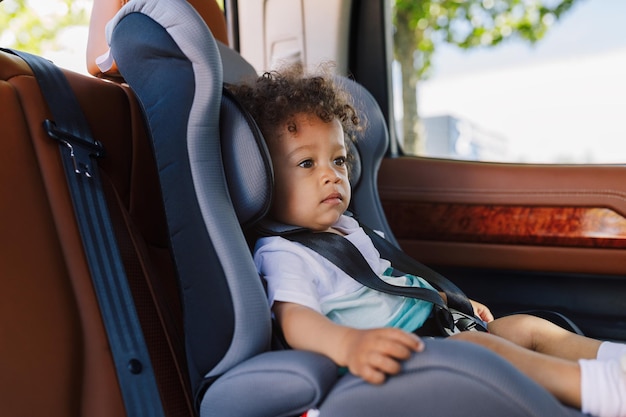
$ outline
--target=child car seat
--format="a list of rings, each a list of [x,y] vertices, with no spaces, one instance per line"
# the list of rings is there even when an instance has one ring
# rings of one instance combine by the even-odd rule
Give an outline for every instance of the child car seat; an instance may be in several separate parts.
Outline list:
[[[201,416],[296,416],[310,408],[318,408],[322,416],[489,416],[574,416],[580,413],[562,406],[547,392],[519,373],[507,363],[486,350],[463,342],[427,340],[426,351],[405,361],[403,372],[380,386],[373,386],[352,375],[337,378],[337,368],[327,357],[309,352],[289,350],[270,351],[271,325],[270,313],[261,282],[254,267],[241,225],[251,226],[266,213],[271,197],[272,170],[268,154],[253,121],[222,90],[222,63],[217,46],[204,22],[184,0],[133,0],[120,11],[107,28],[111,49],[121,73],[141,101],[152,137],[167,219],[170,243],[182,293],[187,360],[191,382]],[[355,83],[347,82],[354,94],[363,94]],[[375,139],[366,136],[362,144],[374,144]],[[361,181],[373,183],[363,174]]]
[[[366,123],[366,131],[359,136],[354,146],[354,154],[356,169],[351,169],[350,178],[352,189],[352,197],[350,207],[350,211],[358,217],[363,223],[376,230],[383,232],[386,239],[399,246],[387,222],[378,193],[377,180],[377,174],[383,157],[389,145],[389,136],[385,120],[375,99],[367,90],[351,80],[344,78],[339,78],[339,84],[349,92],[354,99],[356,106]]]

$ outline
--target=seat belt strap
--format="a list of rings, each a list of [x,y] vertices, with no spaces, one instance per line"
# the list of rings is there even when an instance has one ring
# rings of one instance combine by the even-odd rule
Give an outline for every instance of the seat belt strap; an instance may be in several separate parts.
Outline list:
[[[347,239],[337,234],[328,232],[315,233],[307,231],[305,232],[281,235],[286,239],[299,243],[311,249],[327,259],[341,269],[348,275],[363,285],[381,292],[406,297],[420,299],[434,304],[450,329],[454,329],[454,322],[446,304],[438,292],[425,288],[392,285],[381,279],[371,268],[356,246]]]
[[[473,308],[468,298],[458,286],[442,275],[411,257],[367,226],[360,224],[375,246],[383,258],[389,260],[393,266],[403,272],[419,276],[425,279],[434,286],[446,294],[448,307],[452,308],[469,315],[474,315]]]
[[[114,234],[95,158],[103,154],[102,145],[93,139],[89,127],[78,102],[63,72],[54,64],[40,57],[23,52],[2,49],[23,59],[31,67],[43,95],[53,116],[53,120],[44,120],[43,125],[50,137],[58,141],[70,192],[93,283],[112,354],[123,399],[128,417],[142,416],[161,417],[165,415],[152,365]]]

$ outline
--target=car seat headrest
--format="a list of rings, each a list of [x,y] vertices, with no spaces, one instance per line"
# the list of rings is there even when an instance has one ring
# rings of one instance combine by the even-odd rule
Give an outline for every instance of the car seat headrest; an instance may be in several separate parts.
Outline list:
[[[220,115],[220,131],[223,161],[227,183],[232,202],[239,221],[244,229],[253,225],[268,212],[271,201],[273,182],[273,171],[268,149],[262,136],[256,124],[249,114],[244,110],[229,91],[225,89],[223,93]]]
[[[382,231],[388,239],[395,243],[395,239],[384,214],[378,193],[377,176],[380,165],[389,145],[389,139],[386,121],[382,112],[374,97],[362,86],[353,80],[340,76],[337,83],[353,97],[353,104],[362,120],[365,128],[357,133],[357,139],[355,143],[356,153],[356,159],[353,163],[351,183],[353,188],[350,210],[365,224],[372,228]]]
[[[361,178],[362,172],[362,168],[361,157],[357,146],[354,142],[350,142],[349,145],[348,154],[350,155],[349,166],[349,179],[351,186],[353,189],[357,187]]]

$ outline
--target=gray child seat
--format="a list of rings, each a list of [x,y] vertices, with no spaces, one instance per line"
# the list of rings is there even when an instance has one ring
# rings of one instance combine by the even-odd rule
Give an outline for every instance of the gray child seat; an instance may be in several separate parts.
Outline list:
[[[185,0],[134,0],[128,3],[108,25],[107,35],[119,69],[141,103],[151,133],[165,207],[172,252],[180,284],[184,318],[185,345],[191,385],[201,417],[296,416],[311,408],[318,408],[322,417],[439,416],[451,417],[580,416],[579,412],[562,406],[555,398],[489,351],[467,343],[435,339],[427,341],[426,351],[407,360],[401,373],[380,386],[371,385],[349,374],[339,378],[336,367],[328,358],[311,352],[270,349],[271,317],[263,287],[254,266],[243,231],[265,215],[273,192],[271,162],[255,123],[222,90],[223,66],[238,65],[231,52],[224,63],[211,33],[194,9]],[[365,112],[370,126],[358,143],[360,173],[354,187],[353,208],[365,223],[391,236],[376,191],[376,172],[388,141],[384,120],[373,98],[360,85],[345,79],[345,86],[355,95],[357,106]]]

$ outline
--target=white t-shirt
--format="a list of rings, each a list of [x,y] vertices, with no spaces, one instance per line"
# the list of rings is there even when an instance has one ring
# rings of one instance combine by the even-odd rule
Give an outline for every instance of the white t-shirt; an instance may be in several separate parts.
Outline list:
[[[362,285],[320,254],[300,244],[278,236],[259,238],[255,247],[254,259],[258,272],[267,280],[270,305],[277,301],[296,303],[310,308],[328,317],[336,323],[358,328],[397,327],[408,331],[412,331],[422,326],[432,310],[432,304],[422,300],[397,296],[379,292]],[[369,237],[354,219],[343,215],[333,227],[344,233],[346,238],[358,248],[374,272],[386,281],[394,285],[413,286],[434,289],[423,279],[410,275],[398,277],[389,276],[391,272],[391,262],[381,258]]]

